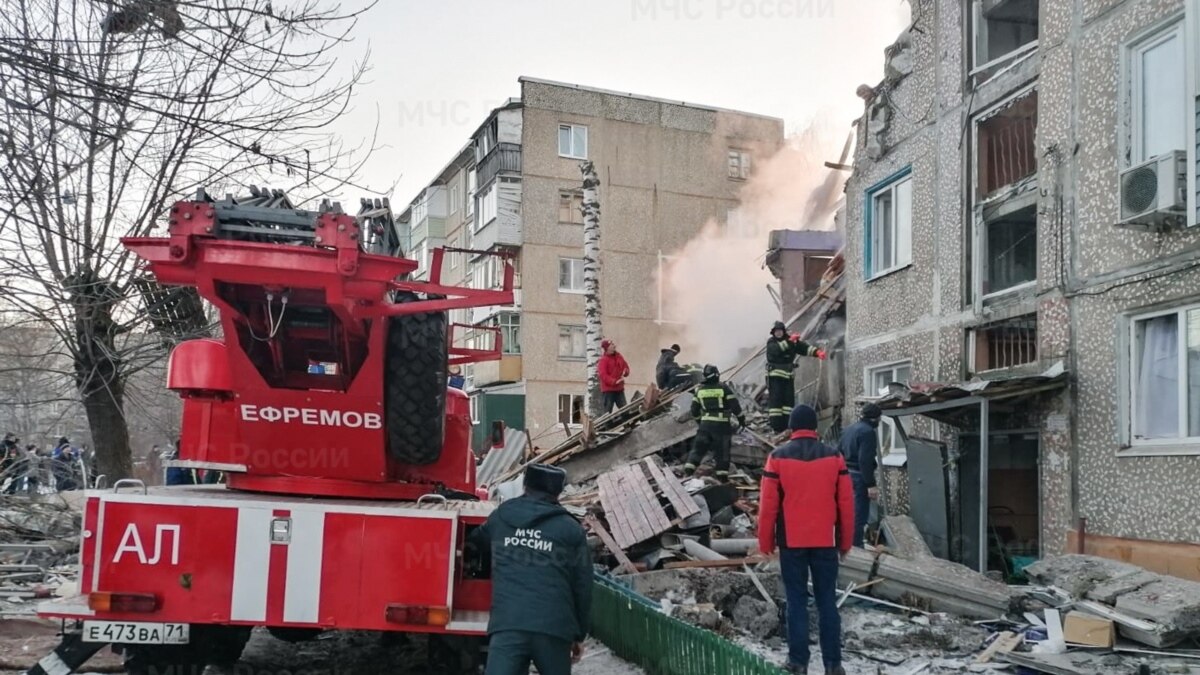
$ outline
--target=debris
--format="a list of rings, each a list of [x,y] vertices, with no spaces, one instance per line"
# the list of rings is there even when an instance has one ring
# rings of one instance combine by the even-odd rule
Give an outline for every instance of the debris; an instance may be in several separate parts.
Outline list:
[[[755,564],[762,561],[761,557],[749,557],[747,558],[711,560],[697,560],[674,562],[663,564],[663,570],[703,568],[719,568],[738,567],[748,564]]]
[[[749,596],[742,596],[737,602],[733,611],[733,620],[736,625],[759,639],[765,639],[777,633],[780,627],[780,623],[778,611],[773,605]]]
[[[1061,654],[1033,654],[1013,652],[1004,652],[996,655],[996,659],[1036,671],[1053,675],[1088,675],[1088,671],[1077,669],[1071,659]]]
[[[589,515],[585,519],[585,523],[592,532],[596,533],[606,547],[617,559],[620,564],[616,572],[619,573],[623,570],[631,573],[636,572],[636,568],[621,548],[615,542],[610,534],[594,516]]]
[[[765,601],[770,605],[772,609],[778,610],[778,606],[766,590],[761,581],[753,570],[747,565],[743,565],[743,568]]]
[[[718,553],[725,555],[745,555],[754,549],[757,545],[757,539],[744,538],[730,539],[720,538],[722,539],[713,539],[710,543],[709,548]]]
[[[683,541],[684,549],[688,554],[701,561],[724,561],[728,560],[726,556],[720,554],[692,539],[686,538]]]
[[[1045,612],[1045,621],[1047,633],[1047,639],[1035,646],[1035,651],[1047,654],[1062,654],[1066,652],[1067,648],[1062,624],[1058,610],[1048,608]]]
[[[911,518],[907,516],[887,516],[883,520],[881,525],[885,538],[889,545],[889,552],[901,558],[912,560],[932,558],[933,554]]]
[[[998,653],[1005,653],[1013,651],[1016,647],[1020,646],[1023,640],[1021,636],[1010,631],[1005,631],[998,634],[988,647],[976,658],[975,662],[981,664],[990,662]]]
[[[682,487],[673,476],[667,477],[654,462],[650,461],[620,467],[602,475],[598,479],[600,500],[612,530],[613,537],[620,548],[627,549],[638,543],[652,538],[672,528],[675,523],[666,513],[655,494],[655,486],[651,484],[649,476],[653,476],[659,490],[667,496],[679,521],[700,512],[699,506],[687,496]],[[654,465],[658,471],[648,468]]]
[[[1072,611],[1067,613],[1062,626],[1064,639],[1068,643],[1099,647],[1112,647],[1115,641],[1115,632],[1114,623],[1108,619],[1094,617],[1079,611]]]
[[[885,579],[873,587],[872,595],[902,603],[913,597],[920,598],[924,609],[949,613],[972,618],[996,618],[1011,610],[1014,596],[1012,590],[1004,584],[989,579],[965,566],[936,558],[908,560],[883,553],[854,548],[842,563],[839,572],[839,583],[864,583],[879,578]]]

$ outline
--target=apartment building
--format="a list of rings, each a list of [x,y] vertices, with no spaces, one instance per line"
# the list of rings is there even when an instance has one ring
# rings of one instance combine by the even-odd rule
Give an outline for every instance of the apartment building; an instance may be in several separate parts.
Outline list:
[[[605,335],[616,341],[631,366],[629,394],[652,383],[659,349],[677,339],[681,327],[672,321],[670,303],[664,303],[659,278],[672,256],[711,219],[726,224],[757,158],[766,158],[783,144],[783,121],[777,118],[529,78],[520,78],[521,95],[490,112],[464,148],[412,202],[400,219],[414,256],[427,268],[429,251],[439,246],[512,255],[518,272],[517,304],[511,308],[484,308],[454,313],[452,322],[484,330],[459,329],[455,339],[483,348],[500,334],[504,358],[466,369],[476,423],[476,448],[488,443],[497,422],[511,428],[527,428],[538,447],[550,447],[579,425],[583,411],[585,368],[581,160],[593,160],[601,181],[601,292]],[[495,257],[470,253],[448,254],[444,278],[480,288],[500,287],[503,267]]]
[[[1200,538],[1200,504],[1192,497],[1200,472],[1200,235],[1196,225],[1197,42],[1200,4],[1194,0],[914,0],[914,24],[887,52],[887,79],[868,93],[858,132],[855,168],[846,188],[849,400],[880,399],[887,410],[882,436],[890,507],[911,512],[928,540],[948,558],[1011,572],[1016,557],[1080,551],[1124,558],[1157,570],[1194,577]]]

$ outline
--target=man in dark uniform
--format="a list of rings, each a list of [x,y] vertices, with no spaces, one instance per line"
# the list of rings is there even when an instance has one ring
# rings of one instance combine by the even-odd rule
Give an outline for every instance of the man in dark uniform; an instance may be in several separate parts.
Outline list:
[[[525,471],[523,496],[503,502],[474,535],[476,541],[491,542],[493,591],[489,628],[489,649],[486,675],[527,675],[531,661],[542,675],[569,675],[572,665],[582,654],[582,642],[589,631],[593,568],[584,530],[557,500],[566,483],[566,472],[556,467],[535,463]]]
[[[882,412],[878,405],[869,402],[862,408],[860,420],[843,431],[839,443],[839,449],[845,460],[853,486],[855,510],[855,526],[853,544],[857,547],[863,547],[865,538],[864,534],[869,520],[870,502],[878,499],[878,489],[876,483],[878,428],[881,422]]]
[[[661,350],[659,359],[656,366],[656,383],[658,388],[663,391],[670,389],[676,384],[677,374],[681,369],[674,359],[681,351],[679,344],[674,344],[670,347]]]
[[[772,430],[778,433],[787,429],[790,415],[795,404],[795,388],[793,374],[796,358],[801,357],[813,357],[823,360],[827,357],[824,350],[800,340],[797,334],[788,335],[786,325],[778,320],[773,327],[766,348],[768,399],[768,413]]]
[[[692,474],[708,452],[713,452],[715,466],[715,476],[722,481],[728,480],[733,429],[731,418],[736,418],[743,428],[746,424],[743,412],[735,392],[719,379],[719,371],[716,366],[709,364],[703,368],[703,382],[695,392],[691,408],[691,416],[699,421],[699,428],[693,443],[693,448],[684,466],[685,471],[688,475]]]

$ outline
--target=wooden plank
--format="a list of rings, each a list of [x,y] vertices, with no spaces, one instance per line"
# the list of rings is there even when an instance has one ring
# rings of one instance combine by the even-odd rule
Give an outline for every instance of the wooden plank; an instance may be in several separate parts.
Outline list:
[[[605,546],[617,559],[620,564],[615,571],[620,574],[623,570],[633,574],[637,571],[635,566],[621,548],[616,543],[610,534],[594,516],[589,515],[585,517],[584,521],[590,529],[598,535]]]
[[[632,539],[634,535],[627,523],[623,511],[619,492],[614,483],[614,475],[610,473],[601,475],[598,479],[601,503],[616,540],[620,542]]]
[[[682,561],[666,563],[662,566],[665,569],[711,568],[741,567],[740,566],[762,562],[765,559],[761,557],[749,557],[747,558],[707,561],[700,560]]]
[[[628,466],[631,479],[638,489],[642,499],[641,503],[652,528],[656,529],[655,535],[671,528],[671,520],[666,514],[660,500],[656,494],[645,469],[639,463]]]
[[[998,653],[1009,653],[1021,643],[1022,637],[1011,631],[1006,631],[999,634],[987,648],[987,649],[976,658],[975,662],[981,664],[990,662]]]
[[[621,548],[628,548],[654,536],[650,522],[641,507],[640,496],[627,471],[628,467],[622,467],[611,473],[614,496],[611,507],[618,521],[622,523],[625,536],[616,538]],[[605,507],[608,515],[609,505]]]
[[[700,512],[700,508],[686,491],[678,479],[672,474],[668,476],[663,467],[659,465],[656,458],[650,457],[643,461],[665,496],[674,508],[678,517],[687,518]]]
[[[645,492],[641,489],[645,478],[639,473],[635,474],[632,466],[624,466],[618,476],[630,514],[638,529],[639,541],[644,541],[669,528],[669,524],[659,530],[655,512],[665,520],[665,514],[662,514],[661,509],[646,503]]]

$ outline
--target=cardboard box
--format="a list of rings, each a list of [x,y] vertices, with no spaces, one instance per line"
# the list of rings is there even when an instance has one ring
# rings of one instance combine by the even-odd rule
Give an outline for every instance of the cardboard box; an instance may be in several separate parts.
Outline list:
[[[1068,643],[1100,647],[1112,647],[1115,641],[1115,630],[1113,622],[1108,619],[1096,617],[1079,611],[1071,611],[1066,616],[1063,623],[1064,640]]]

